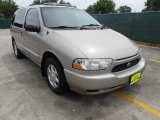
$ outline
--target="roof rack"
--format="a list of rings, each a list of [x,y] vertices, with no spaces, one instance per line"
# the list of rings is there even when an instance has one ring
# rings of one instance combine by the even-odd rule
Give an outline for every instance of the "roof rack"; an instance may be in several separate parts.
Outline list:
[[[66,4],[54,3],[43,3],[43,5],[58,6],[62,6],[71,7],[75,7],[77,6],[73,6],[69,4],[65,3]]]

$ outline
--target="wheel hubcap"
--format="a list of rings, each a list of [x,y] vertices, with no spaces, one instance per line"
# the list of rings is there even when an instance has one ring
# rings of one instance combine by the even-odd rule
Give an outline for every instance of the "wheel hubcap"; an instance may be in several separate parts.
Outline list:
[[[56,69],[53,65],[49,65],[47,69],[48,79],[50,83],[52,86],[52,87],[57,88],[59,85],[59,77]]]
[[[17,47],[15,43],[14,44],[14,52],[16,56],[18,54],[17,49]]]

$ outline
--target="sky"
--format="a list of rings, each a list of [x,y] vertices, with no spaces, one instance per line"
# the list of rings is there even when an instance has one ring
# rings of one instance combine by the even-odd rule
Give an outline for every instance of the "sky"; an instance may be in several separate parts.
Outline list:
[[[145,9],[144,3],[148,0],[112,0],[114,1],[116,5],[116,9],[120,7],[118,6],[126,5],[132,8],[132,12],[140,12],[144,7]],[[75,5],[79,8],[81,9],[85,9],[90,5],[91,5],[97,1],[98,0],[65,0],[63,1],[69,2],[73,5]],[[14,0],[20,7],[24,7],[29,5],[34,1],[32,0]]]

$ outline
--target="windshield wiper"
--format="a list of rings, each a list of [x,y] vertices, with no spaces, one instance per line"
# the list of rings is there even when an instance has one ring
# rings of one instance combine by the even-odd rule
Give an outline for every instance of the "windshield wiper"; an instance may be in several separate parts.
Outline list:
[[[49,27],[49,28],[53,29],[60,28],[58,29],[63,29],[70,28],[68,29],[72,28],[76,29],[80,29],[80,27],[76,26],[57,26],[53,27]]]
[[[81,29],[83,29],[89,26],[89,27],[92,26],[90,27],[94,26],[92,27],[96,26],[101,28],[102,30],[103,28],[104,27],[98,24],[89,24],[87,25],[83,25],[82,24]]]

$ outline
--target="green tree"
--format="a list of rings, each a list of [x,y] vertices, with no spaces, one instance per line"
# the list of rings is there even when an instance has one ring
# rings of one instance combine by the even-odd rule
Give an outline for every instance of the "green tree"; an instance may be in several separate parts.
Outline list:
[[[62,0],[58,3],[63,4],[67,4],[72,5],[68,2],[64,2],[66,1]]]
[[[39,0],[34,0],[32,4],[33,5],[37,5],[41,4],[41,1]]]
[[[146,8],[142,10],[143,12],[146,11],[160,11],[160,0],[147,0],[147,2],[145,2],[145,4]]]
[[[100,14],[111,13],[115,12],[115,3],[111,0],[100,0],[98,1],[92,5],[89,6],[86,11],[91,14]]]
[[[37,5],[49,2],[51,2],[55,3],[59,0],[34,0],[32,4],[33,5]]]
[[[18,8],[18,4],[17,6],[16,3],[11,0],[7,1],[3,1],[1,0],[0,3],[0,16],[5,18],[8,19],[12,18],[13,15]]]
[[[132,10],[129,6],[123,5],[125,6],[120,6],[118,10],[116,10],[120,13],[128,13],[132,11]]]

